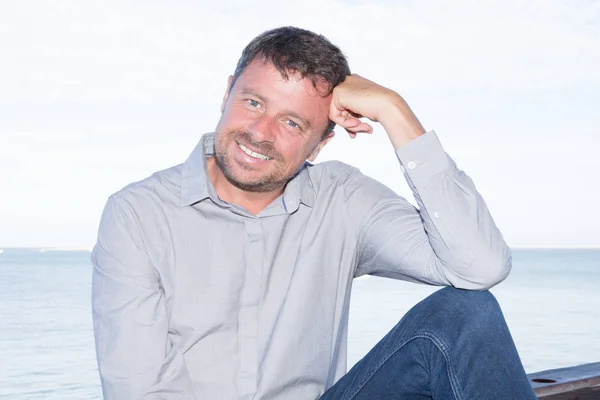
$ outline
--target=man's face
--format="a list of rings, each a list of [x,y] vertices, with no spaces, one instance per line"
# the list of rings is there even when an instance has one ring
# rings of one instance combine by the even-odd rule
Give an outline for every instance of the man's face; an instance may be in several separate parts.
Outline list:
[[[333,135],[333,133],[325,140],[321,140],[327,127],[331,95],[326,92],[327,86],[324,82],[316,89],[310,79],[300,79],[298,74],[288,74],[289,79],[285,80],[274,66],[261,60],[253,60],[236,81],[233,87],[227,90],[221,107],[222,115],[216,129],[215,157],[217,164],[229,182],[243,190],[257,192],[267,192],[283,188],[289,179],[295,175],[307,159],[313,160],[324,145]]]

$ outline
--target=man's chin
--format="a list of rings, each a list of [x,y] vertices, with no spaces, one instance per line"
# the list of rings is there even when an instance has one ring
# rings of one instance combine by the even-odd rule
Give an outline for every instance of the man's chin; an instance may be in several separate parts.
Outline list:
[[[260,193],[275,191],[283,188],[288,180],[279,180],[270,175],[270,171],[265,171],[265,168],[258,168],[248,165],[239,163],[231,157],[225,157],[221,158],[218,154],[215,158],[217,165],[228,182],[235,187],[244,191]]]
[[[267,176],[263,172],[262,174],[245,168],[236,168],[233,170],[228,168],[222,171],[224,176],[229,183],[239,189],[250,192],[269,192],[277,189],[282,185],[275,180]]]
[[[274,182],[270,182],[261,180],[249,179],[237,178],[224,174],[228,182],[239,189],[249,192],[261,193],[270,192],[279,189],[283,187],[282,185]]]

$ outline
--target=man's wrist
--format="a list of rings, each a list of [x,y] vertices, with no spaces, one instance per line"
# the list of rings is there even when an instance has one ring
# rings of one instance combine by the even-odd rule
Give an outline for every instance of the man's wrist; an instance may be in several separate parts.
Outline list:
[[[379,119],[379,121],[384,128],[390,139],[394,148],[397,149],[403,146],[410,141],[417,137],[422,135],[426,132],[418,119],[403,98],[396,94],[387,103],[388,106],[383,109]]]

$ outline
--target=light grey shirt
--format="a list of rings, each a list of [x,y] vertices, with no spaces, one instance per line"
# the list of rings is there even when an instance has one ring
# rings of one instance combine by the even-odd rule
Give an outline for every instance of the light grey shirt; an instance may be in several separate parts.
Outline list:
[[[368,274],[435,285],[448,285],[469,289],[486,289],[503,280],[510,270],[511,255],[483,200],[470,179],[444,151],[434,132],[427,132],[396,151],[400,164],[398,180],[403,173],[414,193],[418,209],[379,182],[338,161],[308,164],[286,185],[285,192],[255,217],[240,206],[220,201],[206,173],[206,158],[214,155],[214,134],[205,134],[185,163],[156,173],[147,179],[131,184],[109,198],[102,216],[97,244],[93,251],[93,316],[98,365],[105,399],[242,399],[315,400],[346,372],[347,338],[350,296],[353,277]]]

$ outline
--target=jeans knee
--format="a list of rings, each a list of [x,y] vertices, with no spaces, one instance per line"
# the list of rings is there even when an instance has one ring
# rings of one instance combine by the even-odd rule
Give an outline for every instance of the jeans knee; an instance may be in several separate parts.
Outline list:
[[[496,326],[499,322],[503,322],[503,316],[499,305],[493,294],[488,291],[479,291],[456,289],[451,287],[447,287],[436,292],[423,302],[431,301],[426,305],[430,317],[447,326],[461,327],[461,329],[471,326],[477,330],[481,330],[487,326]]]
[[[493,310],[499,307],[497,300],[491,292],[487,290],[481,291],[458,289],[448,287],[439,291],[441,295],[445,296],[447,302],[471,311],[476,313],[480,311],[488,311]]]

